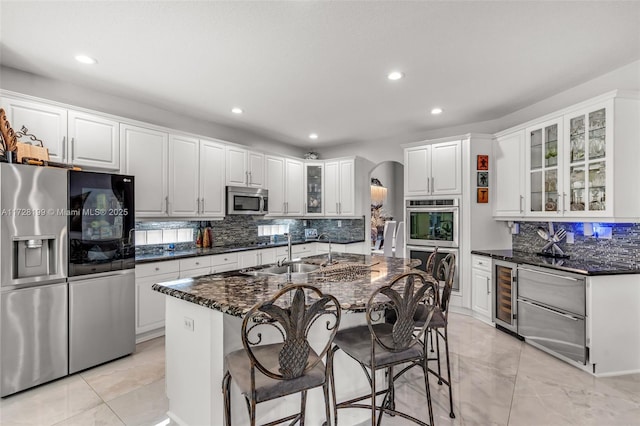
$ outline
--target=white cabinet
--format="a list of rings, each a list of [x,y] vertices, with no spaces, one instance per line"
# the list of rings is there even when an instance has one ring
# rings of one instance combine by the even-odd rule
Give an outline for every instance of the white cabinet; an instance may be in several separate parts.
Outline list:
[[[300,244],[292,246],[292,258],[301,258],[316,255],[316,243],[306,243],[304,244]]]
[[[524,129],[516,132],[496,138],[494,142],[493,151],[494,172],[496,177],[492,194],[494,201],[494,217],[516,217],[524,215],[524,176],[523,172],[524,168],[525,136]]]
[[[277,252],[275,248],[271,248],[267,249],[261,249],[251,250],[243,252],[238,252],[238,267],[242,269],[262,265],[273,263],[277,262]]]
[[[119,144],[119,122],[102,116],[68,109],[55,105],[29,100],[3,97],[0,104],[7,114],[7,118],[15,132],[20,131],[23,126],[27,128],[29,133],[35,135],[49,151],[50,160],[82,166],[86,168],[118,171],[120,167]]]
[[[218,273],[238,269],[238,253],[225,253],[227,254],[215,255],[211,256],[211,273]]]
[[[200,215],[208,218],[213,217],[224,217],[225,213],[225,158],[224,153],[225,147],[222,143],[200,139],[199,172]]]
[[[67,154],[66,162],[79,166],[118,171],[120,167],[119,122],[92,114],[68,110],[68,137],[69,145],[67,149]]]
[[[135,205],[136,215],[140,217],[148,217],[167,216],[169,212],[168,201],[168,134],[163,132],[131,125],[124,124],[120,126],[120,140],[121,144],[122,168],[123,174],[135,175]]]
[[[11,126],[16,132],[20,131],[23,126],[27,128],[29,133],[34,135],[43,142],[43,146],[49,150],[50,161],[65,162],[67,157],[66,151],[67,139],[67,109],[43,103],[6,97],[2,97],[1,104],[6,113]]]
[[[265,160],[266,168],[266,187],[269,191],[269,215],[280,215],[301,216],[303,212],[303,163],[296,160],[274,156],[266,156]]]
[[[405,149],[405,196],[442,195],[458,194],[462,193],[461,152],[461,141],[458,140],[414,147]]]
[[[490,258],[484,256],[472,255],[472,273],[471,277],[472,297],[472,306],[473,316],[485,322],[492,323],[492,277],[491,273],[492,269],[492,262]]]
[[[199,139],[184,136],[174,135],[170,135],[169,142],[169,160],[168,164],[169,172],[168,202],[169,208],[169,214],[173,216],[192,217],[197,215],[200,211],[199,182]]]
[[[304,214],[307,216],[322,216],[324,213],[324,163],[305,163],[304,168],[304,201],[305,205]]]
[[[139,335],[163,328],[165,320],[165,296],[152,290],[152,286],[157,283],[174,280],[179,278],[179,261],[176,260],[143,264],[136,266],[136,335]]]
[[[169,212],[171,216],[182,217],[224,217],[224,145],[211,141],[176,135],[171,135],[169,143],[169,185],[168,194]]]
[[[356,204],[355,181],[355,160],[350,159],[346,160],[330,161],[325,162],[325,187],[324,191],[325,207],[325,215],[332,216],[352,216],[356,214],[355,208]]]
[[[265,159],[264,154],[233,146],[227,146],[225,151],[226,153],[226,184],[230,186],[245,186],[261,188],[264,186],[264,179]]]

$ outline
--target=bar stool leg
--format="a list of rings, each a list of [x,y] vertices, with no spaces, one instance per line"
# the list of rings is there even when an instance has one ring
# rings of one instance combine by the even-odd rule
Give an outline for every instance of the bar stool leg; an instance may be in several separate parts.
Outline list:
[[[331,416],[330,412],[331,410],[329,400],[328,386],[328,382],[324,382],[326,383],[323,386],[323,390],[325,406],[325,413],[326,419],[324,423],[323,422],[323,426],[331,426]]]
[[[332,402],[334,414],[334,425],[338,426],[338,418],[337,411],[338,411],[336,399],[336,391],[334,375],[333,369],[334,355],[337,350],[339,349],[335,346],[329,350],[327,354],[327,366],[330,370],[330,382],[332,398]]]
[[[430,426],[434,426],[434,420],[432,404],[430,392],[430,388],[428,378],[429,374],[428,367],[428,359],[425,355],[422,367],[423,368],[423,372],[425,383],[425,388],[427,399],[428,404],[428,408],[429,422]],[[426,343],[425,346],[426,349]]]
[[[226,426],[231,426],[231,414],[230,391],[230,384],[231,376],[227,371],[223,379],[223,387],[224,409],[224,420]]]
[[[438,378],[438,384],[441,385],[443,384],[441,377],[442,377],[441,372],[440,351],[439,346],[440,335],[437,329],[435,330],[436,336],[436,348],[437,354],[436,358],[437,358]]]
[[[445,325],[444,331],[444,335],[446,355],[448,381],[449,389],[450,411],[450,418],[455,418],[455,415],[453,411],[452,383],[451,377],[450,364],[450,357],[449,353],[448,340],[447,328]]]
[[[305,418],[306,399],[307,395],[307,391],[306,390],[301,392],[301,404],[300,419],[300,423],[299,421],[300,426],[304,426]]]

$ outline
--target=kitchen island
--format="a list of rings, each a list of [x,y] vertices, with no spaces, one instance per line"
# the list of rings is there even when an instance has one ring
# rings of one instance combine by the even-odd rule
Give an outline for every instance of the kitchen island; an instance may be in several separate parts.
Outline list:
[[[337,298],[343,310],[341,329],[365,323],[364,310],[370,294],[376,289],[389,283],[396,275],[412,271],[423,273],[414,269],[421,262],[417,260],[348,254],[334,254],[334,261],[341,263],[354,263],[371,266],[366,273],[354,279],[330,280],[319,274],[303,274],[260,276],[252,276],[240,271],[234,271],[155,284],[152,289],[166,295],[166,386],[170,407],[169,416],[180,425],[223,425],[223,404],[221,386],[224,373],[224,355],[241,348],[241,319],[253,305],[269,298],[287,284],[308,283]],[[336,386],[339,400],[368,392],[369,385],[361,369],[350,358],[339,352],[335,359]],[[258,406],[258,422],[264,422],[299,410],[299,394],[277,400],[263,403]],[[314,389],[307,394],[307,424],[320,425],[324,420],[323,399],[321,389]],[[248,418],[244,400],[239,391],[232,382],[232,413],[234,426],[248,424]],[[368,410],[342,410],[340,414],[341,424],[356,424],[370,417]],[[326,254],[303,258],[304,263],[320,265],[328,260]]]

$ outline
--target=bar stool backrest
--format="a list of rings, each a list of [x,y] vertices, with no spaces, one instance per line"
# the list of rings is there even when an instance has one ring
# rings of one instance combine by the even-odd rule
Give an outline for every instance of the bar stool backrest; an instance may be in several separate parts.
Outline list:
[[[449,303],[456,270],[456,258],[454,253],[449,253],[440,263],[438,267],[437,280],[444,280],[444,286],[440,302],[440,308],[445,315],[448,315],[448,307]]]
[[[286,380],[300,377],[320,363],[330,348],[339,325],[341,316],[340,305],[334,296],[322,293],[319,289],[310,285],[298,284],[285,287],[268,300],[257,304],[245,315],[242,325],[242,343],[250,359],[252,370],[255,368],[265,375],[273,379]],[[326,319],[323,329],[327,333],[321,339],[325,343],[317,354],[319,356],[310,357],[311,351],[308,336],[311,329],[320,318]],[[262,344],[281,344],[277,361],[273,359],[260,359],[260,351],[255,349]]]
[[[366,311],[367,322],[373,339],[386,350],[393,352],[401,352],[418,343],[426,330],[433,315],[437,291],[436,284],[417,273],[407,273],[397,277],[388,285],[380,288],[373,292],[367,304]],[[388,329],[384,332],[376,326],[385,314],[385,310],[394,310],[397,320],[392,324],[386,326],[393,328],[390,334]],[[421,304],[426,305],[428,312],[427,319],[420,323],[413,318],[417,308]]]

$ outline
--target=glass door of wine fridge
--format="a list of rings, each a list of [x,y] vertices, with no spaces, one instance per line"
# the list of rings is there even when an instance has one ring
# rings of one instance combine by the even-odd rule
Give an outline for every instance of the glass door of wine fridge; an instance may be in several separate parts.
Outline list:
[[[493,319],[496,324],[513,332],[517,332],[517,317],[516,313],[517,309],[516,301],[517,297],[517,265],[509,262],[494,261],[494,281],[495,285],[493,309]]]

